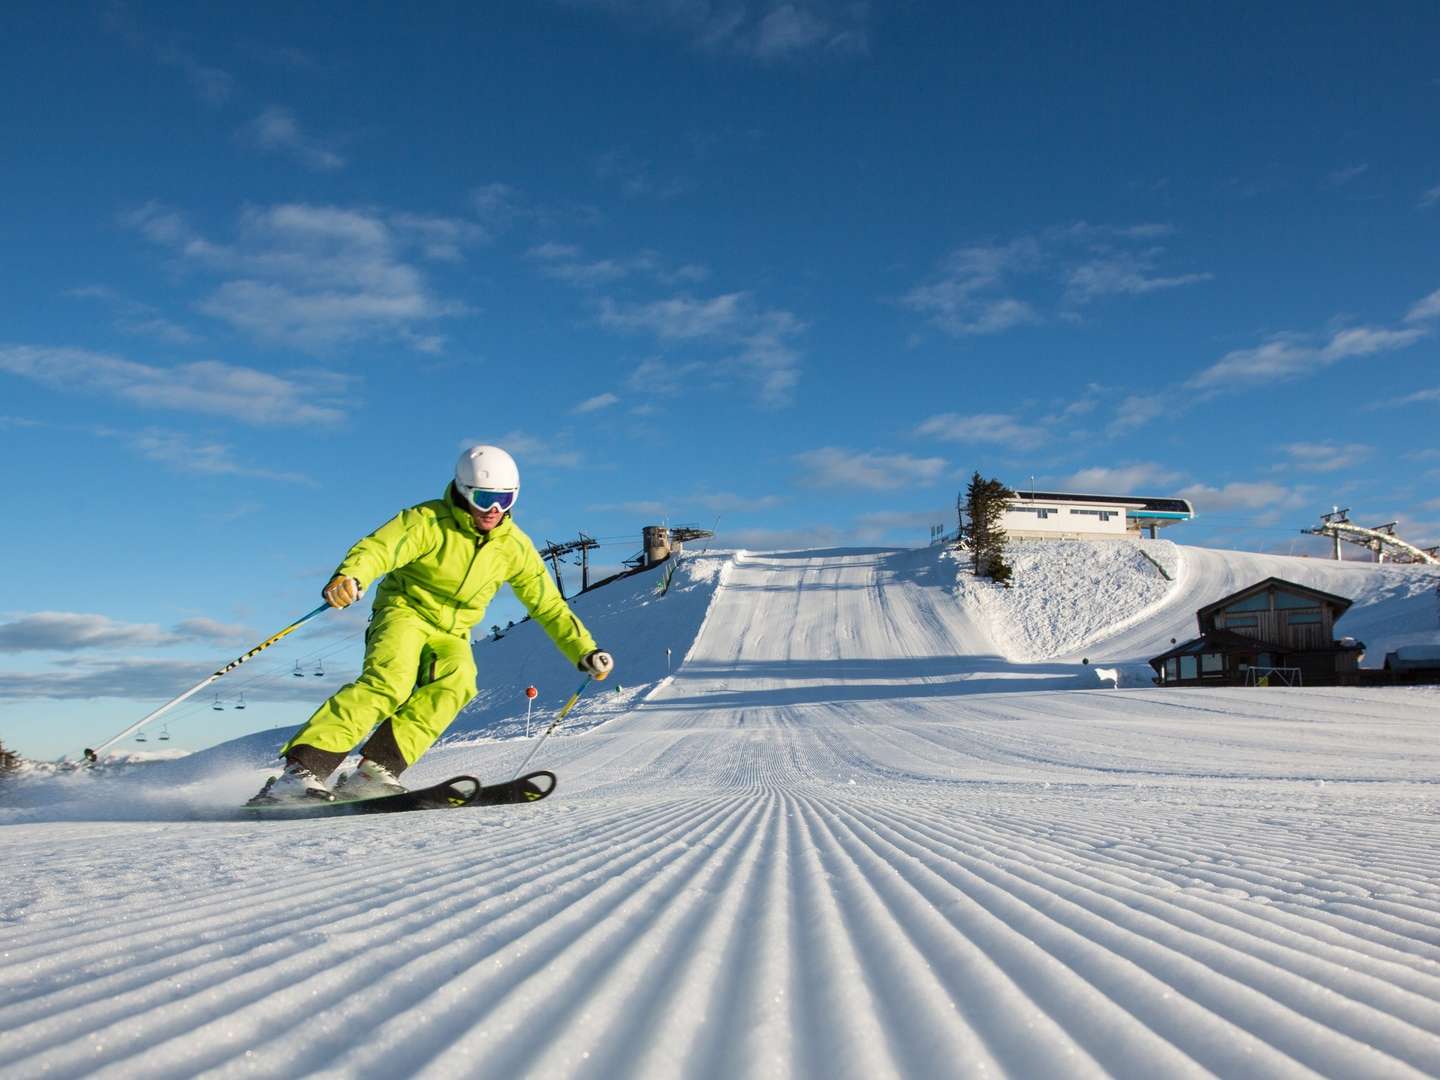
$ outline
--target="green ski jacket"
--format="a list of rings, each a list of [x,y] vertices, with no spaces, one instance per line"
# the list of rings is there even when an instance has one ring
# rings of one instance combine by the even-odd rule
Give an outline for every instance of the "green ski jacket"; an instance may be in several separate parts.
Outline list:
[[[467,509],[459,504],[452,485],[443,497],[405,509],[354,545],[334,573],[355,578],[365,587],[381,579],[374,603],[375,612],[393,606],[408,608],[439,630],[467,638],[471,628],[481,621],[489,602],[505,581],[559,649],[573,663],[597,647],[590,634],[566,604],[530,538],[507,516],[489,534],[478,531]]]

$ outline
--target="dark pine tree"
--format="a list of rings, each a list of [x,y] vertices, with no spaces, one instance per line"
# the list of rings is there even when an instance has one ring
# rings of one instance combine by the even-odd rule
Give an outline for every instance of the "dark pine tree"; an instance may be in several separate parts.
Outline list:
[[[0,743],[0,774],[11,772],[17,769],[21,762],[19,755],[5,748],[2,741]]]
[[[977,576],[983,576],[1008,587],[1013,570],[1004,557],[1007,538],[1002,522],[1007,502],[1015,494],[998,480],[983,478],[977,470],[973,475],[967,489],[967,510],[970,521],[970,535],[972,570]]]

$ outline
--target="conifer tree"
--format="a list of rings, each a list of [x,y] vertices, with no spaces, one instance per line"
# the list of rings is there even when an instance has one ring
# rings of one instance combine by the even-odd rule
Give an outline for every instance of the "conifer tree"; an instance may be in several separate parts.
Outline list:
[[[1002,522],[1008,500],[1015,494],[998,480],[983,478],[977,470],[973,475],[967,489],[967,511],[970,521],[970,538],[972,570],[977,576],[987,577],[1000,584],[1008,586],[1013,571],[1003,556],[1007,539]]]
[[[0,774],[11,772],[19,768],[21,760],[19,755],[5,748],[2,741],[0,743]]]

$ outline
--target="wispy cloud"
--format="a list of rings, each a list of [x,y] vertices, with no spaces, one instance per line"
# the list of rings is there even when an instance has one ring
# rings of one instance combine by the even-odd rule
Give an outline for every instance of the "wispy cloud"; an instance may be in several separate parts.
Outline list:
[[[73,298],[96,301],[110,309],[114,316],[114,325],[117,330],[130,336],[145,337],[180,346],[198,344],[202,339],[188,328],[165,317],[153,306],[130,299],[109,286],[91,285],[67,290],[66,295]]]
[[[1345,360],[1398,350],[1412,345],[1428,332],[1420,328],[1396,329],[1380,327],[1352,327],[1333,332],[1323,344],[1297,334],[1278,334],[1259,347],[1231,351],[1215,364],[1189,379],[1185,385],[1197,389],[1220,388],[1286,379],[1312,374]]]
[[[705,51],[734,54],[772,63],[807,56],[853,56],[867,53],[869,45],[869,5],[848,0],[763,0],[759,3],[713,3],[706,0],[563,0],[567,5],[602,9],[646,26],[683,34],[693,46]]]
[[[1440,184],[1422,193],[1419,205],[1423,208],[1428,208],[1440,204]]]
[[[803,482],[810,485],[828,487],[858,487],[876,490],[897,490],[908,485],[921,486],[930,484],[941,478],[949,468],[944,458],[923,458],[905,454],[889,454],[859,451],[836,447],[824,447],[796,455],[795,459],[804,471]]]
[[[1234,510],[1295,509],[1305,504],[1306,497],[1296,490],[1278,484],[1266,482],[1232,482],[1218,488],[1207,484],[1195,484],[1181,489],[1180,496],[1191,501],[1198,515]]]
[[[137,433],[103,432],[121,438],[146,459],[162,464],[176,471],[212,475],[246,476],[314,486],[316,481],[303,474],[260,468],[249,462],[238,458],[233,447],[221,441],[207,438],[198,438],[187,433],[151,428]]]
[[[243,129],[244,135],[263,150],[289,155],[308,168],[317,171],[332,171],[345,167],[346,159],[333,149],[305,132],[293,110],[280,106],[272,106],[265,109]]]
[[[1081,470],[1065,478],[1062,483],[1067,490],[1083,493],[1097,493],[1119,495],[1135,495],[1147,488],[1163,488],[1180,481],[1180,474],[1169,468],[1159,464],[1145,462],[1109,467],[1092,467]],[[1153,491],[1144,494],[1154,495]]]
[[[1047,440],[1049,434],[1044,426],[1023,420],[1013,415],[988,413],[964,415],[953,413],[933,415],[915,428],[918,435],[952,442],[997,444],[1018,449],[1034,448]]]
[[[148,53],[158,62],[182,71],[202,101],[211,106],[224,105],[234,94],[236,81],[228,71],[202,61],[184,45],[178,36],[157,34],[142,27],[127,5],[117,0],[111,0],[102,8],[101,21],[105,29],[123,39],[129,46]]]
[[[785,310],[760,308],[749,293],[737,292],[705,298],[681,296],[652,301],[626,302],[603,296],[598,303],[601,324],[623,332],[650,334],[663,343],[675,346],[701,345],[721,353],[715,369],[742,377],[755,387],[760,404],[773,407],[789,404],[799,379],[800,353],[793,343],[807,328],[799,318]]]
[[[180,645],[200,641],[229,643],[253,637],[253,632],[242,626],[225,625],[210,619],[185,620],[168,631],[154,624],[121,623],[101,614],[44,611],[23,615],[0,624],[0,653],[35,651],[71,652],[96,649],[139,648]]]
[[[1427,322],[1431,320],[1440,319],[1440,290],[1439,288],[1413,305],[1404,317],[1407,323]]]
[[[617,405],[621,399],[614,393],[606,392],[587,399],[579,403],[570,410],[574,414],[584,414],[599,411]]]
[[[1298,442],[1285,445],[1282,449],[1287,461],[1275,467],[1278,471],[1292,469],[1317,472],[1333,472],[1349,467],[1366,459],[1374,453],[1374,447],[1358,443],[1338,443],[1327,441],[1323,442]]]
[[[1123,398],[1115,408],[1113,416],[1106,428],[1106,433],[1111,436],[1120,436],[1142,427],[1170,411],[1180,407],[1171,394],[1130,394]]]
[[[656,252],[647,250],[622,258],[590,258],[579,245],[548,242],[532,247],[525,255],[546,276],[580,288],[596,288],[639,276],[644,276],[667,286],[687,285],[704,281],[710,275],[707,268],[695,263],[671,264]]]
[[[742,512],[753,512],[776,508],[784,503],[784,499],[776,495],[754,495],[744,496],[730,492],[711,492],[697,495],[688,500],[716,513]]]
[[[150,702],[164,700],[174,695],[176,688],[193,684],[215,669],[215,661],[200,662],[176,660],[159,660],[147,657],[101,658],[81,655],[66,662],[63,668],[45,671],[0,671],[0,701],[117,699]],[[284,679],[251,685],[245,691],[248,701],[293,701],[317,704],[328,691],[315,680]]]
[[[624,194],[633,198],[671,199],[685,192],[688,186],[686,182],[677,178],[662,178],[657,175],[657,168],[652,162],[638,157],[625,149],[614,149],[605,152],[596,159],[594,167],[597,177],[601,180],[619,187]]]
[[[163,367],[134,362],[112,355],[76,348],[0,344],[0,372],[26,378],[65,392],[112,397],[140,407],[222,416],[258,425],[330,424],[345,418],[326,380],[308,378],[303,374],[288,378],[255,369],[229,365],[218,361],[203,361]]]
[[[1343,187],[1366,173],[1370,168],[1369,163],[1359,163],[1336,169],[1329,173],[1326,180],[1327,184],[1332,187]]]
[[[404,247],[428,242],[413,220],[402,218],[398,229],[376,212],[292,203],[246,210],[241,215],[234,244],[216,243],[193,231],[180,213],[152,203],[126,215],[125,222],[153,242],[174,251],[184,266],[226,277],[198,306],[199,310],[265,342],[314,351],[370,337],[403,342],[430,351],[439,339],[414,327],[463,312],[464,307],[433,295],[421,271],[402,256]]]
[[[943,259],[935,275],[900,298],[902,305],[920,314],[939,329],[956,338],[1000,333],[1021,325],[1043,322],[1054,314],[1077,319],[1077,310],[1108,296],[1138,296],[1212,280],[1210,272],[1161,273],[1158,266],[1166,249],[1152,242],[1173,233],[1173,227],[1156,222],[1127,226],[1099,226],[1081,222],[1007,240],[958,248]]]

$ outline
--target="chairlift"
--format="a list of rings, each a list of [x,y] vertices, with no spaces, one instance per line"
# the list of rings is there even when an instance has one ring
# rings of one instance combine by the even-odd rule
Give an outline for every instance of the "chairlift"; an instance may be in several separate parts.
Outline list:
[[[303,678],[305,674],[301,668],[300,661],[296,660],[292,676]]]
[[[160,741],[170,741],[170,736],[168,732],[168,724],[166,725],[162,725],[162,730],[159,736]]]
[[[323,660],[317,662],[313,675],[317,677],[323,677],[325,673],[323,666]]]
[[[243,691],[241,692],[238,701],[234,707],[237,709],[242,710],[246,708]]]
[[[143,743],[148,741],[146,736],[142,731],[135,736],[135,741],[138,742]]]
[[[223,711],[224,707],[217,692],[211,709],[217,711]]]

